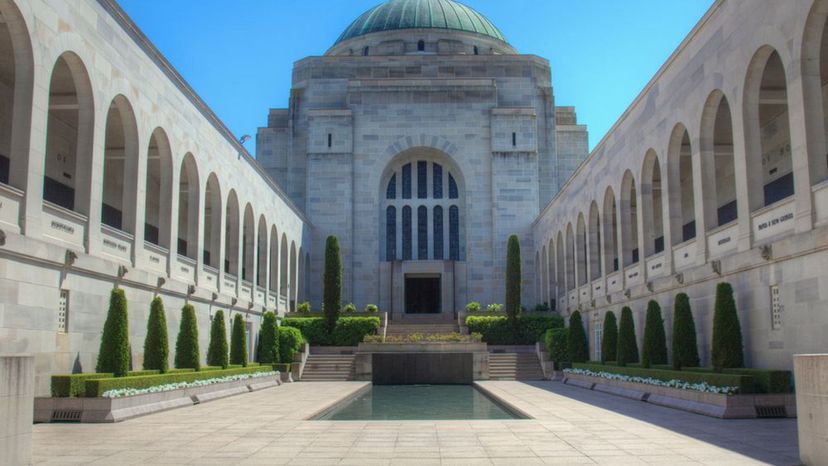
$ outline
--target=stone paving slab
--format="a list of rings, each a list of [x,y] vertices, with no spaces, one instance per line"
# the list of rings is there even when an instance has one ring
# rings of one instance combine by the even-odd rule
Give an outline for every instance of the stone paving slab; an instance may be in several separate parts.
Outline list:
[[[296,383],[115,424],[39,424],[34,426],[34,464],[135,464],[404,465],[642,464],[697,465],[798,464],[796,424],[792,419],[721,420],[550,382],[486,381],[486,389],[533,416],[527,420],[428,421],[308,421],[304,419],[366,387],[364,382],[330,382]]]

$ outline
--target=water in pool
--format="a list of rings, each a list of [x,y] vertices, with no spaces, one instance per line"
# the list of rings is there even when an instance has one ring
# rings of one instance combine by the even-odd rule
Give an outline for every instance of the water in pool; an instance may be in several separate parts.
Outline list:
[[[473,419],[516,419],[516,416],[470,385],[373,385],[370,390],[317,418],[319,420],[450,420]]]

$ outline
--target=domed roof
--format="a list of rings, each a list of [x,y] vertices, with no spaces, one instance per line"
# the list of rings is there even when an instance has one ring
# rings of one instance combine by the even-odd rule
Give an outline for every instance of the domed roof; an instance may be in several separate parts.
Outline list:
[[[454,30],[482,34],[501,41],[506,42],[502,33],[485,17],[471,8],[451,0],[390,0],[370,9],[358,17],[340,36],[336,42],[337,44],[349,39],[371,33],[392,30],[419,28],[430,28]]]

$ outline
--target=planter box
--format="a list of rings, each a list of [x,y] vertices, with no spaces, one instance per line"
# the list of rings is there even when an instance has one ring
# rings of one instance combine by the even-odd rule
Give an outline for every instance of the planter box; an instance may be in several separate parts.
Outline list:
[[[62,422],[71,421],[89,423],[101,423],[118,422],[135,417],[223,398],[234,395],[274,387],[281,383],[278,375],[274,375],[196,387],[118,398],[91,397],[87,398],[35,398],[34,422]]]
[[[796,417],[795,394],[758,394],[728,395],[711,393],[616,380],[612,380],[586,375],[566,373],[564,377],[564,383],[654,404],[670,407],[718,418],[794,417]]]

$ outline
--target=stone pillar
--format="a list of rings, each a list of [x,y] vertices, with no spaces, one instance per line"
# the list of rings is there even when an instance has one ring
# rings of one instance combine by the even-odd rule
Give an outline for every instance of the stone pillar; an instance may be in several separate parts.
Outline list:
[[[0,355],[0,420],[0,464],[7,465],[28,465],[31,461],[33,414],[34,406],[34,359],[33,355],[14,354]]]
[[[803,463],[811,466],[828,465],[828,354],[809,354],[805,355],[794,355],[794,369],[796,392],[797,418],[800,458]]]

